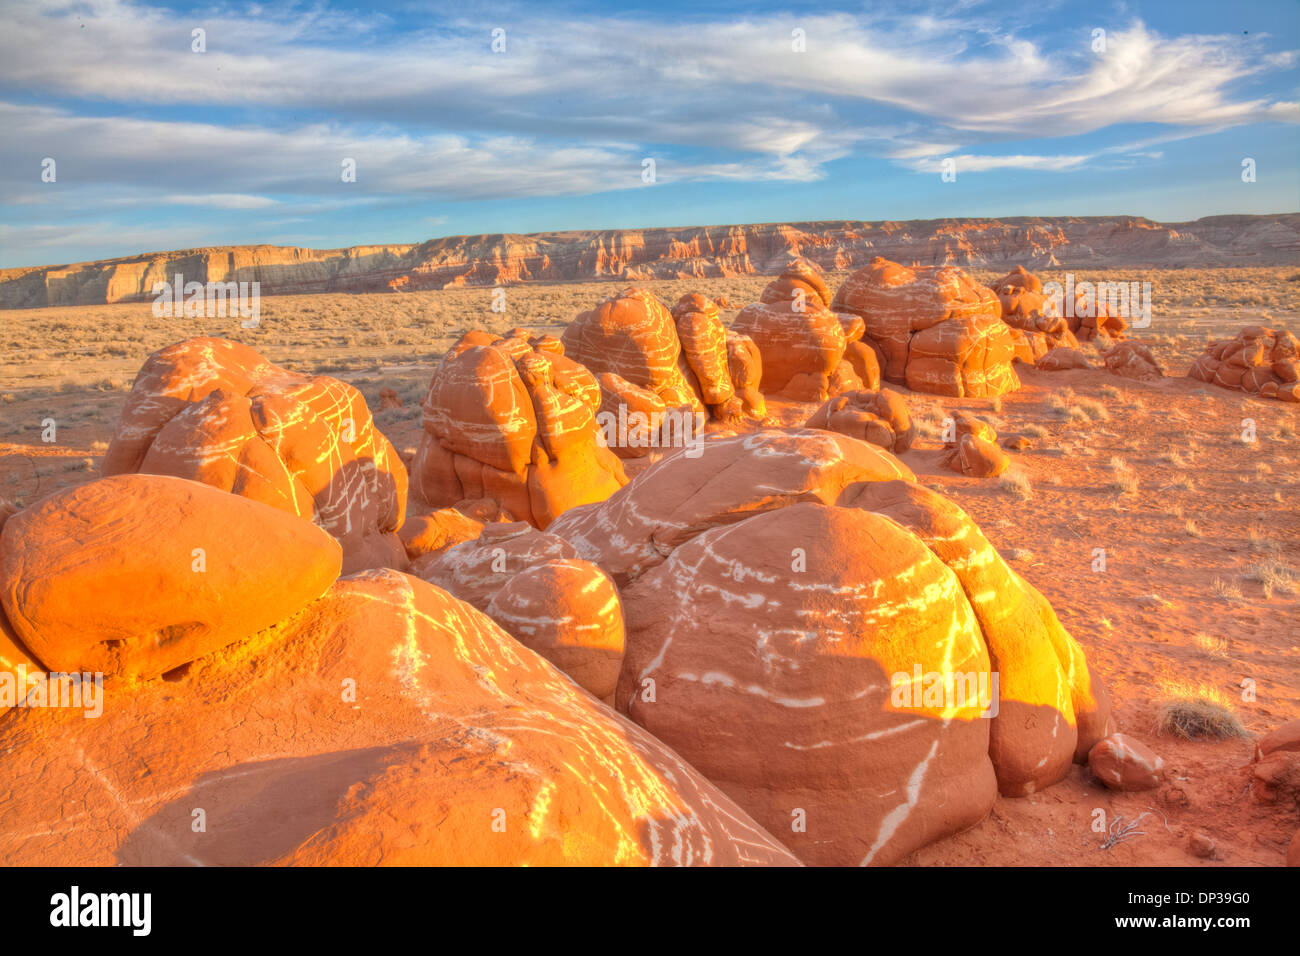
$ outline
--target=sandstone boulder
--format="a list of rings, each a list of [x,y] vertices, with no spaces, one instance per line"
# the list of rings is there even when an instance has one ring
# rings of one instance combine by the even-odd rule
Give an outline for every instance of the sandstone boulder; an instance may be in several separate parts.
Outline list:
[[[736,398],[728,364],[726,330],[719,317],[717,305],[705,296],[696,293],[682,296],[673,308],[672,313],[683,354],[697,384],[704,403],[709,406],[715,418],[724,421],[737,421],[743,416],[743,404]]]
[[[726,335],[726,344],[728,356],[728,365],[736,394],[747,416],[761,420],[766,417],[766,402],[761,390],[762,370],[762,355],[752,338],[728,328]]]
[[[9,623],[1,602],[0,604],[0,718],[11,708],[22,704],[31,688],[44,678],[45,668],[28,650]]]
[[[548,531],[576,548],[576,556],[593,562],[611,575],[620,588],[661,562],[672,549],[709,527],[743,520],[753,514],[804,501],[835,502],[847,487],[864,480],[915,479],[911,471],[899,459],[875,446],[829,431],[763,429],[751,434],[708,438],[698,459],[678,454],[654,463],[604,503],[571,510]]]
[[[996,431],[988,422],[962,411],[953,414],[952,433],[945,442],[946,452],[939,462],[944,466],[971,477],[997,477],[1010,467],[1010,459],[998,445]]]
[[[991,397],[1018,389],[1020,382],[1012,366],[1016,346],[1010,329],[1002,320],[999,298],[957,267],[906,267],[877,256],[868,266],[851,274],[836,293],[832,308],[861,316],[865,324],[865,338],[877,345],[884,357],[882,376],[888,381],[905,384],[913,390],[957,397]]]
[[[993,283],[991,287],[1000,300],[1002,320],[1019,334],[1012,334],[1017,343],[1017,358],[1032,364],[1052,349],[1059,347],[1078,348],[1078,342],[1061,312],[1059,301],[1043,292],[1043,284],[1040,278],[1018,265],[1007,275]]]
[[[911,445],[917,430],[906,403],[900,395],[888,389],[881,389],[877,391],[861,390],[846,392],[828,400],[809,418],[804,427],[829,430],[876,445],[894,453],[905,452]]]
[[[579,553],[568,541],[552,533],[540,531],[524,522],[487,524],[479,536],[422,557],[412,564],[411,573],[449,592],[480,610],[486,610],[495,595],[515,576],[535,567],[557,560],[579,558]]]
[[[445,508],[467,499],[492,499],[517,518],[543,528],[569,507],[605,498],[627,480],[617,456],[603,445],[597,420],[602,390],[588,369],[552,350],[555,341],[515,334],[483,344],[485,333],[469,333],[449,351],[435,371],[422,407],[424,432],[413,465],[412,494],[433,508]]]
[[[652,465],[607,501],[570,511],[549,529],[615,578],[623,597],[627,634],[616,704],[718,784],[807,863],[887,863],[983,817],[997,792],[1022,796],[1058,781],[1112,729],[1106,692],[1043,596],[1012,571],[964,513],[926,488],[888,452],[832,432],[766,430],[708,441],[699,459],[677,455]]]
[[[107,676],[154,677],[277,623],[321,595],[339,574],[342,557],[339,543],[322,529],[285,511],[193,481],[142,474],[113,476],[49,495],[11,519],[0,534],[0,601],[12,627],[33,656],[53,672],[100,672]]]
[[[1063,346],[1052,349],[1037,360],[1036,367],[1043,370],[1056,371],[1092,368],[1091,364],[1083,352],[1078,349]]]
[[[1108,691],[1091,669],[1081,648],[1063,627],[1047,599],[1009,565],[962,509],[932,490],[912,482],[896,481],[862,483],[843,503],[886,515],[911,530],[956,574],[978,618],[994,671],[998,674],[1001,705],[990,732],[990,752],[1003,796],[1020,796],[1040,790],[1064,778],[1072,762],[1083,763],[1094,744],[1115,730]]]
[[[1101,357],[1107,369],[1114,374],[1137,380],[1153,380],[1163,377],[1166,371],[1147,345],[1134,341],[1120,341],[1102,353]]]
[[[624,620],[619,594],[611,579],[593,563],[572,559],[557,559],[526,569],[508,580],[487,606],[485,613],[516,640],[543,656],[592,695],[612,705],[624,654]]]
[[[865,324],[860,316],[842,312],[838,317],[845,334],[846,342],[844,359],[860,380],[864,389],[876,391],[880,388],[882,354],[876,345],[863,338],[865,331]]]
[[[399,533],[408,557],[411,561],[438,552],[447,547],[477,538],[482,532],[485,523],[470,517],[455,508],[443,508],[426,515],[408,517]]]
[[[1300,341],[1288,331],[1248,325],[1232,340],[1214,343],[1197,359],[1189,373],[1190,377],[1226,388],[1237,389],[1289,402],[1300,402]]]
[[[1077,294],[1071,304],[1067,301],[1062,310],[1071,332],[1079,342],[1089,342],[1096,341],[1109,342],[1123,338],[1129,324],[1120,314],[1108,312],[1107,302],[1097,296],[1094,290],[1091,294],[1083,293]]]
[[[968,434],[960,437],[952,448],[940,462],[952,470],[971,477],[986,478],[999,476],[1010,468],[1010,459],[1002,449],[995,443],[977,436]]]
[[[565,354],[597,375],[608,372],[658,395],[668,407],[704,411],[694,374],[684,356],[673,316],[657,297],[643,289],[629,288],[617,296],[607,299],[594,309],[581,313],[566,329],[562,337]],[[708,354],[706,331],[701,334],[702,357]]]
[[[1109,789],[1124,791],[1152,790],[1159,785],[1163,775],[1164,761],[1148,747],[1137,740],[1125,734],[1115,733],[1098,742],[1088,754],[1089,767],[1095,776]]]
[[[139,371],[101,468],[105,477],[139,472],[194,480],[268,505],[317,523],[341,543],[345,571],[377,566],[405,567],[405,554],[396,534],[405,515],[407,472],[387,438],[375,428],[363,396],[352,386],[327,376],[307,376],[277,367],[247,346],[219,338],[194,338],[154,352]]]
[[[1293,720],[1279,726],[1267,734],[1256,743],[1256,760],[1261,759],[1265,756],[1276,751],[1293,752],[1300,753],[1300,720]]]
[[[707,780],[662,744],[588,695],[470,606],[431,586],[389,569],[340,579],[327,594],[274,632],[197,663],[179,682],[112,688],[98,721],[50,709],[9,714],[0,725],[0,771],[12,796],[0,809],[0,860],[9,865],[696,865],[795,864],[795,859]],[[195,807],[204,810],[205,828],[193,827]]]
[[[759,302],[742,309],[733,322],[732,330],[748,337],[755,343],[762,357],[762,391],[797,401],[822,402],[840,390],[864,387],[852,366],[844,361],[847,338],[839,316],[828,307],[826,284],[815,266],[799,260],[766,287]]]

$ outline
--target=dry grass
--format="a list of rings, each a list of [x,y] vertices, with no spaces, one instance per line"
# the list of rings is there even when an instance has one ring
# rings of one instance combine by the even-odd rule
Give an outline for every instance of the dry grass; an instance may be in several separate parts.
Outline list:
[[[1011,469],[1001,475],[998,481],[998,489],[1020,500],[1030,500],[1033,496],[1032,486],[1027,476],[1015,469]]]
[[[1212,590],[1215,595],[1223,599],[1231,601],[1238,601],[1242,599],[1242,592],[1238,586],[1217,576],[1212,580]]]
[[[1296,594],[1297,584],[1292,570],[1273,557],[1250,566],[1241,576],[1246,580],[1261,584],[1265,599],[1270,599],[1276,591],[1289,595]]]
[[[1217,659],[1225,659],[1229,658],[1229,642],[1227,638],[1209,635],[1203,632],[1194,636],[1194,643],[1199,650],[1207,656]]]
[[[1048,407],[1053,413],[1069,422],[1104,422],[1110,420],[1110,415],[1104,404],[1095,399],[1079,396],[1069,389],[1049,396]]]
[[[1111,473],[1110,488],[1126,495],[1135,495],[1139,486],[1139,481],[1137,475],[1125,461],[1118,457],[1112,457],[1109,463]]]
[[[1229,698],[1217,689],[1206,685],[1170,685],[1157,707],[1156,732],[1163,736],[1174,736],[1190,740],[1214,739],[1221,740],[1250,736],[1245,728],[1233,712]]]

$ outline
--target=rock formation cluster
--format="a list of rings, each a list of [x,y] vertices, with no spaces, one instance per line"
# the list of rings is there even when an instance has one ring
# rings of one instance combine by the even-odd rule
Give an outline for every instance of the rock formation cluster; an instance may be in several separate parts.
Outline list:
[[[560,341],[516,330],[504,338],[481,332],[465,333],[435,369],[422,409],[423,434],[412,467],[412,493],[420,502],[439,509],[469,499],[492,499],[515,518],[543,527],[569,507],[605,498],[627,480],[620,461],[601,441],[595,419],[601,404],[601,388],[590,370],[566,357]]]
[[[906,267],[878,256],[866,267],[850,275],[833,298],[832,309],[861,316],[865,325],[865,336],[879,348],[883,356],[881,372],[885,380],[907,385],[911,390],[956,397],[993,397],[1019,388],[1019,379],[1012,365],[1016,346],[1010,327],[1002,321],[1000,299],[957,267]]]
[[[397,535],[406,511],[407,472],[388,439],[376,429],[363,396],[352,386],[328,376],[307,376],[277,367],[249,347],[220,338],[193,338],[152,353],[138,373],[102,465],[105,477],[139,472],[195,480],[311,520],[337,539],[342,547],[344,572],[386,564],[401,568],[404,551]]]
[[[1300,402],[1300,341],[1287,330],[1248,325],[1231,340],[1211,344],[1203,355],[1198,358],[1188,374],[1193,378],[1229,389],[1236,389],[1287,402]]]

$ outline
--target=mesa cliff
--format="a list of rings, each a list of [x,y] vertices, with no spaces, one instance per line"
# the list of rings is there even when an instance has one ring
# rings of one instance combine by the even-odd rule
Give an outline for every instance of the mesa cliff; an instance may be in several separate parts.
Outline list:
[[[153,286],[180,273],[187,282],[259,282],[261,294],[406,291],[533,282],[654,279],[779,274],[793,256],[802,256],[831,271],[859,268],[878,256],[909,265],[955,265],[970,268],[1049,268],[1274,266],[1300,264],[1300,213],[1216,216],[1183,223],[1161,223],[1135,216],[1041,217],[864,222],[836,221],[443,237],[418,244],[371,245],[327,250],[262,245],[219,247],[148,253],[92,262],[0,270],[0,309],[89,305],[151,300]]]

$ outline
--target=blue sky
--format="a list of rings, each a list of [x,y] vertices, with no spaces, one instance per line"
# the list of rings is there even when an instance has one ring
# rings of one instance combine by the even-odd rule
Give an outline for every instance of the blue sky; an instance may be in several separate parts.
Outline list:
[[[0,267],[61,263],[207,245],[266,243],[317,247],[416,242],[441,235],[804,220],[1131,214],[1175,222],[1216,214],[1293,212],[1300,209],[1300,2],[1086,2],[830,3],[453,3],[161,5],[123,1],[4,3],[0,37]],[[1256,182],[1242,183],[1241,162],[1255,159]],[[341,181],[343,159],[356,161],[356,182]],[[206,52],[191,51],[196,28],[206,31]],[[55,159],[55,182],[40,178],[44,159]],[[654,183],[643,182],[644,160],[654,159]],[[504,30],[504,52],[493,51],[493,30]],[[940,177],[944,159],[954,162],[955,181]]]

